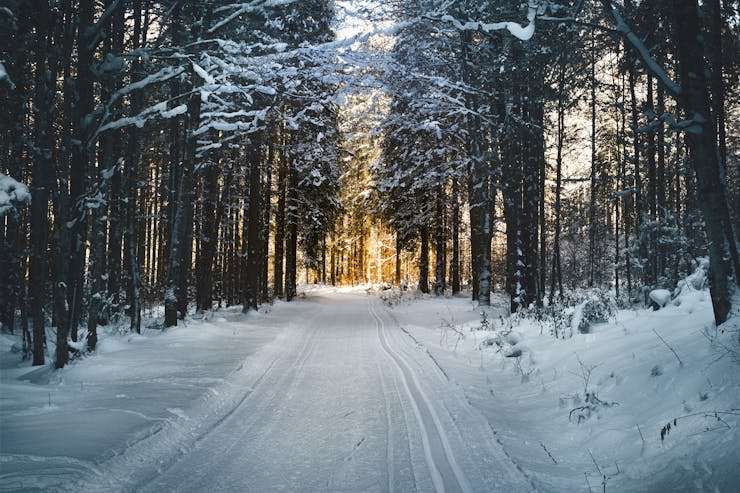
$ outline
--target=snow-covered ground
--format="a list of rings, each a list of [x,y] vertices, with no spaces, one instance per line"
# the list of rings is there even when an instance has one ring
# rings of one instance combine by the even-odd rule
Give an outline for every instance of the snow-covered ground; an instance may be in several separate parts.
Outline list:
[[[481,330],[481,311],[465,298],[436,299],[429,297],[396,303],[390,314],[418,343],[420,352],[428,354],[461,389],[470,403],[484,414],[507,453],[523,469],[539,491],[603,491],[606,482],[606,491],[740,491],[740,368],[737,358],[738,315],[724,326],[725,334],[715,331],[708,291],[688,291],[662,310],[619,310],[608,323],[594,325],[589,335],[569,330],[565,339],[552,337],[549,324],[528,318],[517,322],[499,315],[505,313],[508,300],[500,299],[486,315],[491,330]]]
[[[5,354],[2,381],[2,473],[0,481],[3,490],[122,491],[527,491],[532,489],[528,479],[502,451],[485,419],[458,395],[458,389],[443,377],[431,359],[419,354],[412,340],[395,326],[380,300],[361,289],[317,289],[300,302],[277,304],[270,313],[244,316],[232,311],[218,313],[209,322],[195,322],[163,333],[104,337],[98,354],[78,361],[60,372],[14,365],[14,355]]]
[[[514,323],[503,317],[504,303],[488,311],[489,330],[480,330],[481,314],[466,298],[419,298],[389,306],[364,288],[318,288],[296,303],[279,303],[247,316],[228,309],[164,332],[150,330],[138,337],[104,331],[98,352],[57,372],[24,364],[8,349],[17,339],[2,335],[0,390],[0,491],[590,491],[632,491],[736,491],[740,481],[740,442],[737,431],[740,395],[737,363],[708,341],[711,312],[707,292],[693,291],[661,311],[619,311],[612,322],[595,326],[593,332],[556,340],[541,323],[527,319]],[[593,366],[587,386],[578,373]],[[661,442],[661,429],[670,422],[672,427]]]
[[[97,352],[92,356],[75,361],[62,371],[52,371],[50,366],[36,367],[19,360],[19,353],[11,351],[20,339],[5,333],[0,336],[0,479],[0,491],[41,491],[68,486],[85,474],[93,473],[132,446],[152,435],[163,436],[177,422],[185,420],[192,409],[216,415],[226,411],[233,401],[243,395],[246,387],[239,385],[238,370],[246,361],[263,362],[278,350],[282,340],[311,309],[309,304],[279,304],[245,316],[233,309],[217,312],[208,320],[191,320],[167,331],[145,330],[142,335],[119,334],[110,328],[101,330],[101,339]]]

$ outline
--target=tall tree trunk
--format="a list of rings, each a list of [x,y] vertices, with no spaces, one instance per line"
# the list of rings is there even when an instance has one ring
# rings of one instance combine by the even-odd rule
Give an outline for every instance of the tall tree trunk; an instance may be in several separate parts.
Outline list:
[[[444,219],[446,214],[446,199],[443,182],[438,186],[437,195],[436,213],[435,236],[435,282],[434,289],[435,295],[439,296],[443,295],[446,288],[446,264],[445,260],[446,244],[446,240]]]
[[[260,255],[260,300],[264,302],[269,301],[270,297],[269,292],[268,272],[269,270],[269,250],[271,211],[272,205],[272,169],[274,164],[275,154],[275,140],[273,135],[270,141],[265,173],[264,201],[260,240],[261,240]]]
[[[553,303],[556,284],[556,279],[559,291],[559,298],[562,299],[563,295],[560,242],[561,236],[561,204],[562,174],[563,154],[565,139],[565,126],[564,122],[565,112],[564,95],[565,89],[565,66],[561,62],[558,81],[558,94],[556,115],[557,121],[556,148],[556,171],[554,219],[555,219],[553,241],[553,257],[549,298],[549,304]]]
[[[297,283],[297,257],[298,227],[296,214],[297,206],[297,172],[292,163],[287,163],[288,168],[287,172],[288,176],[287,192],[288,196],[287,205],[287,228],[285,274],[285,297],[286,301],[292,301],[297,294],[296,281]]]
[[[200,124],[200,114],[201,98],[200,91],[195,90],[191,95],[188,102],[188,116],[189,120],[186,143],[186,147],[178,189],[178,200],[174,224],[171,235],[167,284],[164,297],[165,313],[165,327],[177,325],[178,311],[183,312],[183,305],[187,306],[187,272],[191,265],[184,265],[184,261],[190,262],[190,255],[184,253],[190,251],[189,246],[185,244],[191,242],[189,231],[192,226],[192,220],[193,172],[196,153],[197,137],[193,134]]]
[[[643,191],[640,161],[641,147],[639,135],[639,129],[638,116],[640,112],[636,93],[637,77],[634,57],[631,57],[629,62],[628,75],[628,80],[631,102],[631,130],[633,142],[633,163],[634,189],[635,187],[634,198],[635,234],[639,237],[642,228],[644,206],[643,203]],[[639,245],[639,255],[638,259],[643,259],[648,255],[643,241],[638,241]]]
[[[394,279],[397,286],[400,286],[401,282],[401,237],[400,233],[396,230],[395,239],[395,275]]]
[[[123,213],[121,205],[122,181],[122,163],[113,163],[117,168],[111,178],[108,204],[107,271],[107,291],[111,301],[111,311],[114,313],[118,311],[120,304],[120,290],[123,226]],[[125,27],[124,8],[119,8],[112,18],[112,47],[115,55],[121,55],[124,49],[124,31]],[[116,159],[120,156],[122,134],[117,132],[111,136],[113,153]],[[121,104],[115,104],[113,111],[113,118],[121,115]],[[122,85],[118,82],[113,85],[114,90]]]
[[[457,176],[454,176],[452,183],[452,229],[452,258],[450,267],[451,273],[451,287],[453,295],[459,293],[461,289],[460,262],[460,243],[459,238],[460,224],[459,185]],[[399,273],[398,277],[400,278],[400,258],[397,259]]]
[[[646,157],[648,185],[648,191],[647,204],[650,221],[653,225],[657,218],[656,197],[657,193],[656,172],[656,154],[655,131],[647,132],[646,153]],[[646,284],[653,285],[656,283],[656,237],[654,228],[651,224],[648,240],[648,257],[647,262],[648,268],[643,280]],[[653,77],[648,73],[647,82],[646,107],[649,114],[655,115],[653,93]]]
[[[218,189],[219,163],[212,163],[205,172],[204,181],[204,193],[205,200],[203,204],[202,219],[203,227],[199,260],[197,285],[198,299],[197,306],[200,311],[211,309],[213,305],[214,283],[214,261],[218,244],[219,231],[222,223],[229,191],[233,175],[231,165],[226,165],[223,188],[219,197]]]
[[[42,1],[39,9],[34,12],[36,23],[35,68],[35,92],[33,100],[34,128],[34,144],[32,149],[33,165],[32,169],[31,239],[31,250],[29,274],[29,297],[28,301],[33,329],[33,365],[43,365],[45,361],[44,351],[45,333],[44,307],[46,303],[46,281],[48,273],[48,221],[49,179],[52,175],[52,143],[49,137],[48,109],[51,103],[53,82],[48,80],[47,59],[49,48],[51,21],[51,12],[47,1]],[[58,334],[58,349],[56,360],[56,366],[61,369],[67,362],[66,333]]]
[[[591,157],[589,211],[589,239],[588,252],[589,256],[588,271],[588,286],[593,287],[594,283],[596,256],[595,248],[596,234],[596,205],[597,183],[596,126],[597,115],[596,110],[596,89],[597,85],[596,74],[596,59],[595,36],[595,30],[591,30],[591,37],[590,89],[590,98],[591,132],[590,138],[591,146]]]
[[[656,131],[657,149],[656,192],[656,218],[659,227],[655,233],[655,237],[654,241],[656,248],[656,282],[664,275],[666,250],[660,239],[666,214],[666,198],[665,183],[666,179],[665,158],[665,137],[664,124],[660,122]],[[662,115],[665,110],[664,88],[659,84],[657,88],[657,116]]]
[[[126,176],[126,219],[124,263],[127,272],[128,282],[127,291],[130,320],[130,330],[139,333],[141,329],[141,287],[138,254],[138,228],[137,213],[139,169],[141,150],[141,130],[135,126],[130,128],[125,156]],[[146,31],[143,26],[142,16],[143,12],[141,0],[134,0],[133,5],[134,26],[133,33],[133,46],[134,50],[143,46],[146,35]],[[143,108],[144,100],[140,91],[132,95],[130,111],[131,115],[138,115]],[[141,69],[141,59],[135,58],[131,66],[132,79],[136,79]]]
[[[429,264],[429,231],[427,225],[423,225],[419,227],[420,239],[420,253],[419,268],[418,289],[423,293],[429,293],[429,284],[428,280]]]
[[[686,134],[696,175],[698,193],[701,198],[699,202],[706,228],[710,261],[710,290],[715,320],[717,326],[726,320],[731,307],[728,279],[730,275],[730,267],[726,259],[726,238],[723,223],[727,208],[720,176],[720,167],[707,86],[705,71],[698,5],[696,0],[676,0],[674,4],[674,31],[679,69],[681,90],[679,99],[684,111],[693,121],[692,126]]]
[[[279,298],[283,298],[283,266],[285,239],[286,205],[286,170],[287,164],[285,158],[285,151],[281,149],[278,164],[278,170],[277,189],[278,199],[275,223],[274,248],[274,278],[273,285],[274,295]],[[284,137],[281,131],[281,140]]]
[[[336,256],[336,252],[335,237],[332,233],[331,239],[330,262],[330,281],[332,286],[336,286],[337,281],[337,277]]]
[[[707,5],[710,11],[708,41],[708,50],[711,67],[711,100],[714,117],[715,134],[717,139],[720,179],[723,186],[723,193],[727,204],[727,192],[723,184],[728,183],[727,176],[727,143],[725,123],[725,90],[723,76],[724,65],[722,39],[722,24],[723,24],[720,0],[708,0]],[[723,214],[723,219],[726,238],[735,276],[736,282],[740,283],[740,257],[737,246],[737,224],[734,223],[730,214],[731,207],[725,206]],[[736,173],[735,180],[740,182],[740,174]],[[734,198],[740,205],[740,195]],[[735,166],[737,171],[739,166],[736,159]],[[736,216],[735,221],[740,219]]]
[[[250,170],[249,183],[248,226],[246,252],[246,265],[243,302],[242,311],[246,313],[250,310],[257,310],[260,287],[260,233],[262,216],[261,199],[262,194],[260,172],[261,140],[256,132],[250,140],[249,161]]]
[[[96,36],[93,26],[95,6],[93,0],[80,0],[78,8],[77,60],[77,74],[74,91],[77,97],[73,108],[75,137],[72,144],[70,184],[70,216],[68,222],[71,242],[67,291],[67,300],[69,307],[69,329],[72,340],[77,342],[84,290],[85,235],[86,229],[84,196],[88,185],[86,177],[89,170],[92,156],[91,127],[88,117],[93,111],[94,101],[92,64],[94,60],[95,39],[90,36]],[[59,360],[57,365],[64,366]]]

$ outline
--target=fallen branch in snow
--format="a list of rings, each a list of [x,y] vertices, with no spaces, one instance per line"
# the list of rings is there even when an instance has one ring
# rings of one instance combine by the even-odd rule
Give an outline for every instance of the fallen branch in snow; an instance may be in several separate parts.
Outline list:
[[[556,460],[550,452],[542,442],[540,442],[540,444],[541,446],[553,462],[554,464],[558,464],[557,460]]]
[[[603,473],[593,454],[590,449],[587,449],[588,452],[599,474],[602,478],[602,489],[603,493],[606,493],[606,487],[609,480],[618,475],[621,474],[621,470],[619,468],[618,463],[615,462],[616,470],[615,474],[608,475]],[[587,479],[587,473],[583,473],[586,475]],[[589,485],[589,491],[590,489],[590,483]]]
[[[678,420],[693,417],[713,418],[718,422],[722,423],[722,426],[712,428],[707,426],[703,431],[688,436],[692,436],[703,433],[720,429],[733,429],[721,416],[740,416],[740,412],[736,412],[735,408],[727,411],[712,411],[692,413],[674,418],[661,428],[660,433],[661,444],[672,430],[677,427]]]
[[[645,441],[644,436],[639,426],[639,424],[636,425],[636,426],[641,438],[642,442],[642,447],[641,454],[644,450],[645,446]]]
[[[399,325],[399,328],[408,336],[413,340],[418,348],[424,351],[427,355],[433,362],[443,375],[446,380],[450,380],[449,376],[442,366],[441,366],[437,360],[429,351],[426,346],[417,340],[408,330],[403,327]]]
[[[655,328],[653,331],[656,335],[669,349],[674,355],[678,361],[680,367],[683,367],[684,365],[683,361],[680,358],[677,353],[672,346],[669,345],[660,335]]]
[[[573,422],[573,415],[577,414],[577,419],[576,423],[578,424],[589,419],[592,413],[598,411],[601,407],[608,408],[618,406],[619,402],[610,402],[599,399],[595,393],[587,393],[585,399],[586,405],[575,407],[569,413],[569,422]]]

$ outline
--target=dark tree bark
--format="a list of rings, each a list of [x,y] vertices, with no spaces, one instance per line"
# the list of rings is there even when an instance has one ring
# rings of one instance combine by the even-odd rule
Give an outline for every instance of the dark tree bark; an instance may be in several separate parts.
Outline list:
[[[400,233],[396,230],[395,239],[395,284],[400,287],[401,281],[401,252],[402,248],[401,241],[401,237]]]
[[[265,168],[264,204],[260,238],[261,242],[260,251],[261,260],[260,265],[260,300],[265,302],[270,300],[268,275],[269,265],[269,250],[271,211],[272,205],[272,172],[275,156],[275,138],[273,134],[270,140],[267,161]]]
[[[191,238],[189,233],[192,229],[193,185],[193,173],[197,138],[193,132],[197,129],[200,122],[200,114],[201,98],[200,91],[194,91],[191,95],[188,102],[188,116],[189,120],[186,147],[178,189],[178,202],[170,244],[169,264],[166,289],[164,297],[165,313],[165,327],[177,326],[178,310],[183,317],[187,307],[187,272],[190,267],[190,248]]]
[[[108,203],[107,272],[107,291],[111,301],[111,311],[115,313],[119,310],[120,302],[122,245],[123,237],[123,213],[121,205],[122,183],[122,163],[115,162],[117,168],[111,178]],[[112,47],[115,54],[122,54],[124,47],[124,32],[125,28],[123,8],[119,8],[112,18],[112,30],[113,34]],[[113,153],[116,158],[121,154],[120,148],[123,135],[117,132],[110,138],[114,141],[112,145]],[[121,105],[116,103],[113,114],[115,118],[121,114]],[[113,88],[117,88],[121,85],[116,83]]]
[[[333,233],[331,239],[330,262],[330,280],[332,286],[336,286],[337,280],[336,252],[335,237]]]
[[[707,88],[703,52],[702,34],[700,26],[697,0],[675,0],[674,5],[674,33],[678,59],[681,90],[679,94],[679,100],[684,111],[693,121],[686,134],[697,179],[697,191],[700,197],[699,203],[705,223],[710,261],[710,290],[715,320],[717,326],[726,320],[731,307],[728,280],[730,273],[730,266],[727,260],[726,236],[723,226],[723,218],[727,217],[727,206],[720,177],[720,166],[715,135],[712,124],[713,120]]]
[[[43,365],[45,361],[44,351],[45,335],[45,320],[43,311],[46,300],[46,281],[48,274],[48,221],[49,179],[52,175],[52,144],[49,134],[48,110],[52,96],[53,83],[48,79],[47,60],[50,40],[51,12],[47,1],[41,1],[34,15],[36,23],[35,66],[35,92],[33,100],[34,132],[32,179],[31,191],[32,195],[31,214],[31,251],[29,275],[29,307],[33,330],[33,365]],[[66,345],[66,334],[62,334],[64,343],[60,344],[62,355],[57,351],[56,366],[61,369],[67,362]]]
[[[656,197],[657,193],[656,172],[656,152],[655,131],[648,131],[646,137],[646,162],[647,168],[648,190],[647,204],[650,222],[654,222],[657,218],[657,208]],[[648,254],[649,258],[647,259],[648,268],[644,274],[644,280],[647,285],[654,285],[656,282],[656,237],[652,226],[648,240]],[[648,73],[647,82],[646,109],[649,115],[655,115],[654,101],[653,77]]]
[[[459,185],[457,175],[452,180],[452,212],[451,224],[452,244],[452,258],[450,266],[451,276],[451,289],[453,295],[459,293],[461,289],[460,262],[460,243],[459,239],[460,225]],[[398,270],[400,271],[400,257],[397,261],[399,264]]]
[[[242,311],[246,313],[250,310],[257,310],[260,287],[260,233],[262,217],[261,203],[262,191],[260,174],[261,140],[257,134],[252,134],[254,138],[250,138],[249,161],[249,188],[248,223],[246,254],[246,267]]]
[[[723,76],[724,61],[722,39],[722,13],[720,0],[708,0],[707,4],[709,11],[708,53],[711,67],[711,106],[714,117],[715,134],[717,138],[720,179],[722,184],[727,183],[727,144],[725,118],[725,90]],[[736,282],[740,282],[740,257],[737,246],[737,227],[730,214],[731,208],[727,205],[723,214],[723,220],[727,242],[735,276]],[[740,195],[734,198],[740,205]],[[736,175],[735,180],[740,182],[740,175]],[[727,203],[726,190],[724,190],[725,203]]]
[[[446,244],[445,223],[444,219],[446,215],[446,200],[444,184],[440,184],[437,188],[436,220],[435,229],[435,282],[434,289],[435,295],[439,296],[444,295],[446,287]]]
[[[596,253],[595,249],[597,222],[596,224],[596,217],[597,173],[598,175],[597,165],[596,144],[597,140],[596,129],[597,120],[596,105],[596,91],[597,87],[596,72],[596,61],[595,30],[591,30],[590,90],[590,101],[591,133],[590,137],[591,149],[590,189],[589,202],[589,240],[588,249],[589,261],[588,270],[589,274],[588,279],[588,286],[593,288],[596,265]]]
[[[558,79],[558,91],[556,115],[557,121],[556,144],[556,172],[554,218],[553,255],[552,268],[550,282],[549,304],[553,303],[556,284],[557,283],[559,294],[559,299],[563,299],[563,291],[561,265],[561,251],[560,247],[561,231],[561,207],[562,174],[563,154],[565,139],[565,125],[564,121],[565,115],[565,66],[561,63]]]
[[[285,233],[286,195],[287,191],[286,186],[286,170],[287,164],[285,158],[285,151],[281,150],[278,163],[278,169],[277,188],[278,200],[275,221],[274,252],[274,278],[273,285],[274,295],[279,298],[283,298],[283,270],[285,239]]]
[[[91,127],[88,117],[94,109],[94,76],[92,69],[97,32],[93,27],[95,6],[93,0],[80,0],[78,8],[77,58],[77,74],[74,84],[74,93],[76,97],[72,110],[74,115],[74,136],[71,149],[70,196],[70,215],[68,219],[71,240],[67,289],[67,302],[69,307],[68,324],[71,340],[77,341],[82,308],[82,300],[84,292],[85,233],[86,229],[84,196],[88,186],[87,179],[92,157]],[[63,367],[66,361],[57,360],[58,367]]]
[[[429,265],[429,228],[425,225],[419,226],[420,242],[420,251],[419,270],[418,289],[423,293],[429,293],[429,283],[428,279]]]
[[[130,330],[139,333],[141,329],[141,285],[138,254],[139,232],[137,217],[138,189],[141,136],[141,130],[135,126],[130,128],[127,142],[124,162],[126,175],[125,179],[126,201],[127,210],[126,219],[124,264],[127,274],[127,292],[130,320]],[[142,19],[143,10],[141,0],[134,0],[133,7],[134,24],[133,35],[133,49],[143,46],[146,34]],[[132,95],[130,109],[131,115],[137,115],[143,108],[143,96],[140,91]],[[141,69],[141,62],[137,57],[132,63],[131,70],[132,78],[136,79]]]
[[[661,226],[665,220],[666,204],[666,195],[665,186],[666,178],[665,155],[665,137],[664,124],[660,122],[656,130],[657,159],[656,178],[656,218]],[[657,282],[663,276],[665,267],[665,260],[666,250],[659,240],[661,232],[659,229],[655,234],[654,241],[656,248],[655,275]],[[664,89],[662,85],[658,84],[657,89],[657,115],[662,115],[665,110],[665,104]]]
[[[296,214],[297,206],[297,172],[292,164],[287,164],[288,168],[287,172],[288,176],[287,193],[288,199],[286,204],[288,209],[287,216],[287,228],[285,274],[285,297],[286,301],[291,301],[296,297],[297,293],[296,285],[297,279],[297,259],[298,227]]]
[[[638,116],[640,112],[636,93],[637,77],[634,57],[631,57],[629,62],[628,75],[628,81],[631,103],[631,129],[633,144],[633,172],[635,233],[639,236],[643,220],[644,205],[643,202],[643,190],[641,168],[640,164],[641,146],[639,135],[639,127]],[[643,259],[647,256],[647,253],[644,242],[639,242],[639,256],[638,260]]]

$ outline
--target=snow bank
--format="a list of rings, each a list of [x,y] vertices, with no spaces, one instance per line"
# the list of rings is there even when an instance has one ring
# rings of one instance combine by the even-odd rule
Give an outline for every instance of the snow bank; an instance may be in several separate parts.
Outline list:
[[[671,291],[664,289],[658,289],[650,291],[649,296],[652,301],[659,307],[664,307],[670,302],[671,298]]]
[[[308,303],[294,304],[277,303],[263,308],[261,312],[243,315],[238,308],[223,310],[204,320],[190,320],[166,331],[145,328],[142,335],[122,333],[115,327],[100,327],[98,350],[92,355],[75,360],[64,369],[54,371],[51,366],[31,367],[29,361],[21,361],[19,336],[3,333],[0,337],[0,480],[0,490],[87,491],[113,491],[128,481],[125,475],[135,462],[166,455],[154,453],[171,448],[171,453],[181,453],[175,444],[184,433],[200,429],[235,405],[266,365],[265,358],[284,347],[285,330],[293,319],[300,320],[311,307]],[[48,332],[47,341],[53,342],[53,331]]]
[[[486,417],[506,451],[540,491],[602,491],[605,482],[607,491],[735,491],[740,481],[740,432],[740,374],[737,357],[740,312],[719,329],[714,327],[710,299],[702,280],[701,261],[697,272],[685,280],[673,303],[660,310],[619,310],[595,331],[561,339],[552,336],[546,322],[534,319],[517,319],[505,316],[507,299],[493,300],[498,306],[483,313],[468,300],[425,298],[393,305],[392,312],[402,326],[464,391],[465,398]]]

